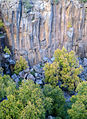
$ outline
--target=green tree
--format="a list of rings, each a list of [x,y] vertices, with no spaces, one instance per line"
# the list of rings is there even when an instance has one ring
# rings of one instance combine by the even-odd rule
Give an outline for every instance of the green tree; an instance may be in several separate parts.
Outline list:
[[[61,83],[61,87],[62,87],[70,91],[76,90],[75,89],[80,81],[80,80],[78,76],[81,72],[82,71],[82,67],[79,65],[79,61],[78,61],[74,51],[68,52],[63,46],[62,50],[58,49],[56,50],[54,54],[55,60],[52,64],[47,63],[44,68],[45,72],[45,82],[55,86],[56,84],[57,86],[58,80],[61,81],[62,85]]]
[[[83,82],[79,84],[76,90],[77,91],[77,95],[75,96],[76,95],[72,96],[71,100],[72,104],[71,110],[70,108],[68,111],[68,113],[72,119],[87,119],[87,82]]]
[[[78,0],[81,2],[86,3],[87,1],[87,0]]]
[[[56,85],[58,82],[58,74],[59,70],[58,66],[59,68],[59,63],[58,62],[54,62],[51,64],[47,63],[47,65],[46,63],[44,68],[45,72],[45,81],[46,83],[50,83],[51,85],[56,86]]]
[[[43,118],[44,119],[45,117],[44,101],[44,99],[43,101],[44,97],[44,96],[39,86],[34,84],[33,81],[26,81],[24,82],[23,82],[21,87],[19,87],[19,92],[18,90],[19,94],[18,96],[19,99],[22,103],[25,108],[23,111],[23,114],[22,112],[24,118],[22,119],[26,119],[27,117],[26,112],[28,111],[25,109],[30,107],[28,105],[26,108],[26,104],[27,106],[28,104],[32,106],[32,108],[30,110],[32,111],[33,107],[36,112],[32,113],[31,111],[30,114],[33,114],[31,115],[37,118],[35,119],[39,119]]]
[[[25,70],[27,67],[28,69],[28,64],[26,60],[21,56],[20,55],[20,59],[16,62],[14,69],[14,73],[18,75],[20,71]]]
[[[3,24],[2,20],[0,20],[0,28],[4,27],[4,22]]]
[[[10,76],[6,75],[2,76],[0,74],[0,99],[1,101],[3,97],[4,99],[7,95],[12,94],[13,94],[13,92],[16,88],[16,86],[12,79],[11,80]]]
[[[52,104],[52,101],[48,96],[45,100],[45,97],[40,87],[38,87],[40,86],[36,84],[35,85],[33,81],[29,80],[28,81],[24,80],[18,90],[14,91],[13,90],[13,95],[9,93],[7,97],[7,100],[2,101],[0,104],[0,119],[12,119],[10,118],[15,119],[45,119],[45,115],[47,110],[49,110],[49,108],[50,108]]]
[[[8,96],[8,99],[1,102],[0,105],[0,119],[20,119],[20,112],[21,114],[20,110],[21,111],[18,106],[19,106],[14,96],[13,95],[9,95],[11,96]]]
[[[49,107],[48,114],[49,114],[61,117],[65,116],[63,115],[64,111],[65,100],[64,95],[61,89],[57,86],[55,88],[51,85],[50,84],[46,84],[44,87],[43,92],[46,98],[49,97],[52,99],[52,104],[50,109]]]
[[[10,55],[11,53],[9,49],[8,47],[7,49],[7,45],[6,47],[5,45],[4,52]]]

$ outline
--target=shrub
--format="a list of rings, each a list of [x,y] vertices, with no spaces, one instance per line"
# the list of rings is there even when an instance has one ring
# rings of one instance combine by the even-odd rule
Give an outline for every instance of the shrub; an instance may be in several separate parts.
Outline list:
[[[50,97],[52,100],[52,105],[50,109],[48,110],[48,114],[52,115],[57,116],[63,117],[64,115],[63,116],[64,106],[65,102],[64,95],[61,89],[57,86],[55,88],[51,85],[50,84],[46,84],[44,87],[43,94],[44,92],[45,97]]]
[[[26,60],[21,56],[20,57],[20,58],[16,63],[14,67],[14,73],[18,75],[20,71],[25,70],[27,67],[28,69],[28,64]]]
[[[56,86],[58,84],[58,80],[61,81],[62,85],[61,83],[61,87],[62,87],[67,90],[70,91],[74,91],[80,81],[79,77],[78,76],[81,72],[82,71],[82,67],[79,65],[79,61],[78,61],[74,51],[68,52],[63,46],[62,50],[58,49],[56,50],[54,54],[55,60],[52,64],[47,63],[44,68],[45,72],[45,81],[46,83],[50,83],[51,85]]]
[[[75,96],[76,95],[72,96],[71,100],[72,104],[71,110],[70,108],[68,111],[68,112],[71,118],[74,119],[87,119],[87,82],[83,82],[79,84],[76,90],[77,91],[77,95]]]
[[[47,97],[45,101],[45,98],[41,89],[39,86],[39,85],[34,84],[34,82],[30,80],[26,81],[25,79],[22,83],[22,84],[19,88],[19,90],[15,91],[17,92],[12,94],[14,95],[10,94],[9,94],[7,98],[9,99],[7,100],[5,100],[0,103],[0,119],[11,119],[9,118],[16,119],[45,119],[46,108],[47,110],[49,106],[50,109],[49,105],[51,101],[48,100],[50,99],[49,96],[47,100]]]
[[[87,0],[80,0],[78,1],[86,3],[87,1]]]
[[[7,96],[9,94],[13,93],[13,89],[14,91],[16,86],[15,84],[11,78],[7,75],[1,76],[0,74],[0,100],[1,100]]]
[[[4,51],[6,53],[10,55],[11,54],[10,50],[6,47],[8,46],[5,46]]]
[[[67,25],[67,29],[73,28],[72,27],[72,23],[70,22],[69,21]]]
[[[30,4],[30,0],[23,0],[25,11],[26,12],[27,12],[32,8],[32,4]]]
[[[1,21],[3,20],[0,20],[0,27],[1,29],[4,25],[5,24]]]

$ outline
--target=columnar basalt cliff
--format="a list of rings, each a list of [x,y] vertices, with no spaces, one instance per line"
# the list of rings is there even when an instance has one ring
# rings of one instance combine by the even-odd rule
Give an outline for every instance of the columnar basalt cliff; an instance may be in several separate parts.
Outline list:
[[[87,57],[87,9],[87,4],[82,4],[76,0],[59,0],[59,1],[55,3],[54,0],[29,0],[30,7],[26,12],[26,8],[24,6],[24,2],[21,0],[14,0],[8,1],[10,0],[4,0],[1,4],[1,9],[2,15],[5,25],[9,41],[9,44],[12,48],[13,54],[14,52],[16,58],[20,55],[24,55],[25,58],[29,60],[31,64],[33,64],[39,62],[44,56],[52,57],[55,50],[55,49],[60,48],[64,46],[70,51],[71,49],[75,50],[78,55],[82,57]]]

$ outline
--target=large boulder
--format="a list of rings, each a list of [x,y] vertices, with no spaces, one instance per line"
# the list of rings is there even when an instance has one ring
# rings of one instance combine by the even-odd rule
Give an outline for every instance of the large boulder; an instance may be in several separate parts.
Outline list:
[[[26,77],[30,71],[28,67],[27,69],[23,70],[24,71],[19,72],[19,76],[22,78],[26,78]]]
[[[87,58],[84,58],[83,65],[85,68],[87,65]]]
[[[2,54],[2,57],[6,59],[11,57],[10,56],[9,54],[8,54]]]
[[[11,77],[17,84],[19,81],[19,76],[18,76],[15,74],[14,73]]]
[[[31,74],[28,74],[27,76],[27,80],[31,80],[35,81],[35,77]]]
[[[36,84],[43,85],[43,81],[41,80],[36,80]]]
[[[33,68],[35,71],[35,72],[40,73],[44,72],[43,71],[43,69],[38,65],[34,65]]]
[[[56,118],[52,116],[48,116],[48,119],[54,119]]]

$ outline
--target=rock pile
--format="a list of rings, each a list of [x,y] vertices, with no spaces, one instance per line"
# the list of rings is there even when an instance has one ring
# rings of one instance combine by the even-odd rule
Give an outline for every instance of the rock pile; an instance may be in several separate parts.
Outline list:
[[[46,57],[44,57],[42,61],[39,63],[33,66],[31,69],[27,68],[27,69],[20,72],[19,71],[19,75],[14,74],[11,76],[13,80],[17,83],[20,81],[18,79],[22,78],[28,80],[32,80],[37,84],[43,85],[44,84],[44,80],[45,76],[44,77],[44,72],[43,68],[46,62],[52,63],[54,58],[50,59]]]
[[[86,81],[87,79],[87,58],[83,58],[85,59],[80,60],[82,59],[79,59],[80,65],[82,65],[83,69],[83,71],[80,75],[80,77],[82,81]]]
[[[15,61],[12,59],[11,55],[2,53],[2,58],[1,65],[4,70],[4,73],[10,75],[11,75],[11,70],[14,65],[15,65]]]

